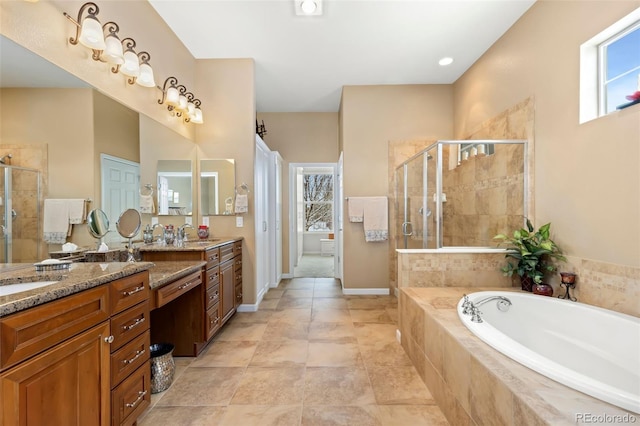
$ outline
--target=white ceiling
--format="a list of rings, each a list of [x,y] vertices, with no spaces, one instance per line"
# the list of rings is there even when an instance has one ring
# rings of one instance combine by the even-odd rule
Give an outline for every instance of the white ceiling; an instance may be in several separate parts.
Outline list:
[[[254,58],[256,67],[256,99],[258,112],[338,112],[342,87],[346,85],[412,84],[449,84],[456,81],[536,0],[380,0],[332,0],[323,2],[323,15],[318,17],[295,16],[293,0],[148,0],[196,59],[223,58]],[[453,65],[439,67],[438,60],[445,56],[454,57]]]

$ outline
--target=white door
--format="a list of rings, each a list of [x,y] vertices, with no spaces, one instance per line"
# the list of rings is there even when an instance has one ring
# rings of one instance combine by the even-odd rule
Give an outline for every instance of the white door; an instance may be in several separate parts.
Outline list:
[[[335,200],[334,202],[336,207],[335,237],[337,241],[335,242],[336,248],[336,253],[334,261],[334,269],[336,272],[336,277],[343,281],[343,265],[342,261],[343,257],[343,226],[344,204],[343,173],[343,155],[341,152],[337,166],[335,184],[334,188]]]
[[[277,287],[282,278],[282,229],[281,225],[282,221],[282,164],[283,160],[278,152],[271,152],[270,177],[269,181],[270,187],[270,194],[269,198],[270,210],[270,235],[271,239],[270,243],[272,256],[271,263],[272,263],[270,283],[271,288]]]
[[[110,226],[109,227],[110,231],[105,238],[106,241],[118,241],[122,239],[117,233],[115,225],[121,213],[130,208],[139,209],[140,207],[139,193],[140,171],[140,164],[101,153],[101,207],[108,217]]]
[[[255,190],[255,224],[256,246],[256,301],[259,303],[269,288],[271,257],[269,231],[269,168],[271,153],[269,149],[259,136],[256,134],[256,149],[254,182]]]

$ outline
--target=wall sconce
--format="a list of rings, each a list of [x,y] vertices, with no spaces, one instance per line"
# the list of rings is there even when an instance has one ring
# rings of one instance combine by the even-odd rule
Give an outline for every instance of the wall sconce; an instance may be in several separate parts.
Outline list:
[[[163,95],[161,99],[157,99],[159,104],[166,104],[168,109],[172,115],[179,117],[183,117],[184,122],[190,122],[198,124],[203,124],[203,115],[200,107],[202,102],[194,96],[190,91],[189,93],[184,85],[178,85],[178,79],[172,76],[167,78],[164,83],[163,87],[157,87],[162,91]]]
[[[119,31],[119,26],[114,22],[109,22],[103,25],[103,31],[107,31],[108,33],[105,37],[105,49],[102,53],[101,58],[115,65],[122,65],[124,62],[124,55],[122,43],[117,34]]]
[[[261,121],[261,124],[258,123],[257,118],[256,120],[256,132],[261,138],[266,134],[267,134],[266,128],[264,122],[264,120]]]
[[[76,45],[79,42],[85,46],[94,50],[101,51],[105,49],[105,42],[102,27],[96,15],[100,12],[98,7],[95,3],[89,2],[81,6],[80,11],[79,9],[77,20],[74,20],[70,15],[65,12],[62,14],[76,25],[76,36],[69,39],[69,41],[72,45]],[[87,15],[83,20],[82,16],[86,10]]]

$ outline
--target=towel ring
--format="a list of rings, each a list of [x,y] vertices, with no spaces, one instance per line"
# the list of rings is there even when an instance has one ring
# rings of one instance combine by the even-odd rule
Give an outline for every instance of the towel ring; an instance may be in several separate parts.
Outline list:
[[[140,188],[139,192],[141,196],[149,196],[153,195],[153,186],[150,184],[145,184],[144,186]]]
[[[241,185],[237,186],[235,190],[236,192],[236,194],[243,195],[247,195],[250,191],[247,184],[243,182]]]

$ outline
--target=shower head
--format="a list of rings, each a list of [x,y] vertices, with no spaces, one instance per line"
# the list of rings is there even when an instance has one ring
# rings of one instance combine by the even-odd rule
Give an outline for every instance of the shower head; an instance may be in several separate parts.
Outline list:
[[[10,159],[12,158],[12,154],[7,154],[1,157],[0,158],[0,164],[6,164],[6,160]]]

